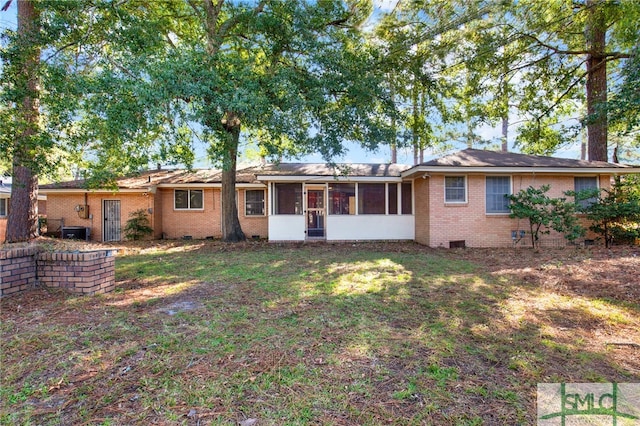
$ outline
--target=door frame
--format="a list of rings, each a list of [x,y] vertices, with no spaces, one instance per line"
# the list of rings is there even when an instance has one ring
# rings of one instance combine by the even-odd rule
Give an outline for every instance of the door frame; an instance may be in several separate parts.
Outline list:
[[[308,240],[325,240],[327,233],[327,184],[313,184],[309,185],[305,184],[303,189],[305,224],[305,238]],[[316,211],[321,213],[323,220],[322,236],[309,236],[309,221],[308,219],[310,211]],[[309,191],[322,191],[323,208],[309,208],[308,201]]]
[[[122,241],[122,226],[121,222],[122,218],[122,204],[121,200],[117,199],[102,199],[102,241],[105,242]],[[118,239],[111,239],[107,240],[106,237],[107,232],[106,231],[107,228],[106,225],[107,220],[106,215],[106,202],[118,202],[118,226],[117,235]]]

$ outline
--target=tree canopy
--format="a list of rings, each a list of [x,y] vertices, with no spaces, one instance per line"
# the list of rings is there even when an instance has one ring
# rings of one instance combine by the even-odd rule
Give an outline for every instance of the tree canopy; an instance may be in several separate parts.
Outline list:
[[[316,152],[329,162],[345,153],[345,142],[355,142],[371,150],[382,144],[414,147],[414,161],[421,161],[423,149],[446,150],[455,143],[484,144],[477,131],[481,125],[502,123],[501,149],[507,149],[508,130],[518,118],[516,143],[521,151],[548,155],[576,139],[581,127],[587,128],[589,160],[607,160],[610,138],[622,156],[639,145],[638,58],[637,45],[640,38],[640,3],[632,0],[535,1],[400,1],[388,15],[372,17],[373,3],[369,0],[288,1],[284,0],[233,0],[99,1],[10,0],[18,3],[18,29],[4,31],[1,55],[3,63],[0,114],[0,151],[7,153],[0,166],[11,164],[15,192],[10,209],[12,240],[28,239],[36,233],[35,197],[39,176],[57,178],[63,173],[86,178],[87,186],[104,185],[117,176],[138,171],[154,163],[193,165],[196,149],[203,146],[214,163],[223,169],[223,236],[231,241],[244,239],[235,208],[235,173],[237,157],[248,143],[263,156],[276,160]]]

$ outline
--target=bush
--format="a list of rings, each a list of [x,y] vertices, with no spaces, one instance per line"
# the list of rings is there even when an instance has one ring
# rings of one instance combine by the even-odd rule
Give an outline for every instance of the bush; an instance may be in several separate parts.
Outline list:
[[[552,230],[562,233],[567,240],[572,241],[584,235],[585,229],[579,225],[576,215],[576,207],[574,203],[567,202],[565,198],[552,198],[545,194],[551,188],[548,184],[539,188],[529,187],[513,195],[508,195],[511,211],[510,218],[528,219],[530,228],[532,248],[538,248],[540,234],[548,234]]]
[[[129,214],[130,218],[127,222],[124,231],[127,239],[134,240],[139,240],[153,233],[153,229],[151,228],[149,219],[145,209],[139,209]]]
[[[581,210],[585,213],[587,218],[593,222],[589,229],[603,236],[606,247],[610,247],[615,243],[628,243],[633,244],[640,235],[640,184],[637,178],[618,179],[610,190],[602,189],[595,192],[580,192],[576,194],[576,201],[595,197],[595,201]]]

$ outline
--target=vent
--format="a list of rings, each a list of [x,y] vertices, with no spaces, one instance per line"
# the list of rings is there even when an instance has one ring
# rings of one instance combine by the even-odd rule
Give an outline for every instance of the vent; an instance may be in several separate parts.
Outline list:
[[[457,240],[453,241],[450,241],[449,244],[449,248],[466,248],[466,240]]]

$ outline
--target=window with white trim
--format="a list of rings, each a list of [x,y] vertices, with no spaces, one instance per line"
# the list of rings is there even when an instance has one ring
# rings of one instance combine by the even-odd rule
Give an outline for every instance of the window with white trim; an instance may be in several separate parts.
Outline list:
[[[466,176],[445,176],[445,203],[466,203]]]
[[[6,198],[1,198],[0,201],[0,217],[4,217],[8,215],[7,214],[8,208],[7,210],[8,199]]]
[[[202,210],[204,205],[203,198],[203,190],[180,189],[176,189],[174,192],[174,208],[177,210]]]
[[[486,176],[486,213],[509,213],[510,209],[509,207],[510,203],[507,195],[511,195],[511,180],[510,176]]]
[[[265,191],[261,189],[257,190],[245,190],[245,216],[264,216],[265,210]]]

